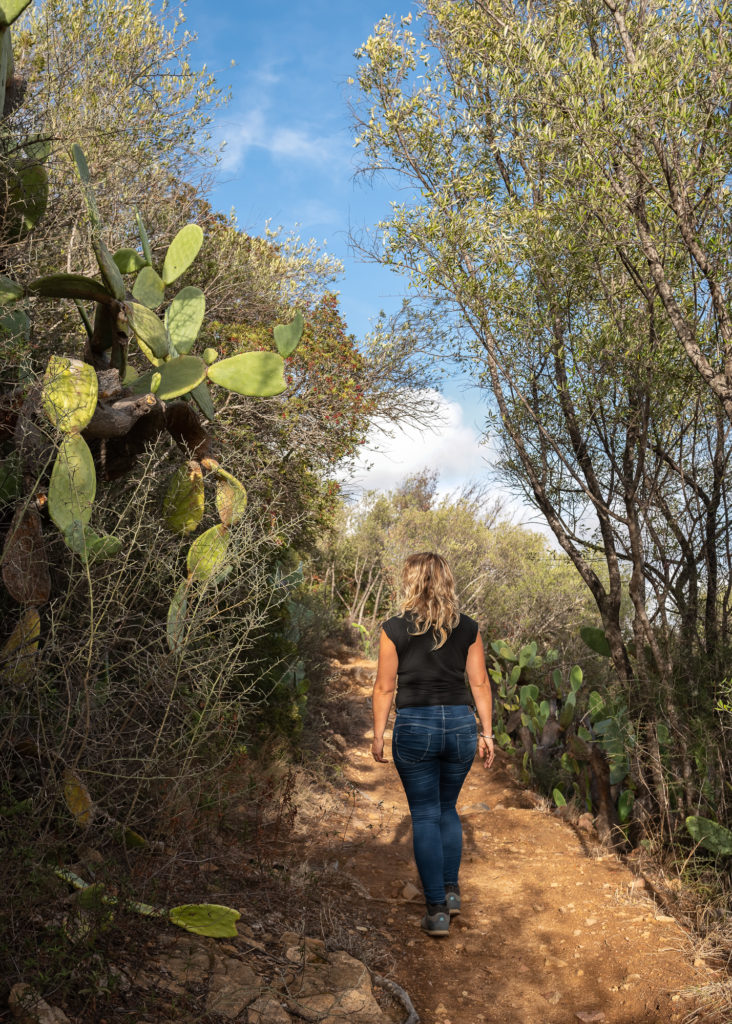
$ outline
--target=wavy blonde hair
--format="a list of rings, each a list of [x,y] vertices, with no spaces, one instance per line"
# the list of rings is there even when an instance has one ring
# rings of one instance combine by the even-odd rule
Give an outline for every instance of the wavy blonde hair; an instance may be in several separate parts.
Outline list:
[[[455,582],[451,569],[443,557],[433,552],[422,552],[409,556],[405,561],[402,573],[403,595],[400,614],[412,613],[416,630],[412,635],[422,635],[432,629],[435,640],[435,650],[443,646],[451,631],[458,625],[460,617],[455,590]]]

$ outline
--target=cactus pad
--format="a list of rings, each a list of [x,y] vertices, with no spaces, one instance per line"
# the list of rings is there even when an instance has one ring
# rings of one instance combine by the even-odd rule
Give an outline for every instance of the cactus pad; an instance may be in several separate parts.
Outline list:
[[[0,0],[0,29],[10,26],[30,4],[33,0]]]
[[[202,357],[205,363],[209,366],[216,362],[219,357],[219,352],[215,349],[211,347],[207,347],[202,354]]]
[[[165,257],[162,273],[162,279],[166,285],[171,284],[187,270],[196,258],[203,242],[203,232],[199,225],[193,224],[188,224],[179,231],[171,242]]]
[[[589,626],[585,626],[580,629],[580,636],[584,643],[592,650],[603,657],[610,657],[611,653],[610,646],[605,633],[602,629]]]
[[[0,277],[0,304],[6,304],[14,302],[23,296],[23,288],[15,282],[6,277]]]
[[[201,935],[219,938],[228,937],[232,938],[237,936],[236,922],[242,916],[237,910],[220,905],[210,904],[194,904],[174,907],[169,910],[169,917],[172,923],[190,932]]]
[[[247,503],[247,495],[244,486],[232,475],[219,467],[216,471],[217,478],[216,491],[216,505],[222,524],[228,527],[239,521],[243,516]]]
[[[180,467],[173,475],[163,501],[163,516],[166,527],[174,533],[187,535],[198,527],[203,517],[204,509],[204,487],[202,470],[199,462],[191,461]]]
[[[33,676],[34,661],[40,635],[40,618],[37,608],[31,607],[26,610],[0,652],[0,674],[6,682],[22,685],[28,682]]]
[[[113,259],[119,270],[123,275],[135,273],[147,265],[145,259],[138,254],[136,250],[129,248],[122,248],[113,255]]]
[[[183,356],[160,364],[157,372],[161,378],[156,394],[160,399],[167,401],[190,392],[206,378],[206,366],[200,358],[193,356]],[[151,390],[152,380],[156,373],[152,371],[134,380],[130,390],[137,394],[144,394]]]
[[[21,507],[15,513],[6,537],[2,557],[2,578],[8,593],[21,604],[38,605],[45,603],[50,596],[51,582],[42,531],[41,519],[34,507]]]
[[[165,322],[172,342],[179,353],[184,354],[189,353],[197,338],[204,319],[206,306],[205,296],[200,289],[190,286],[182,289],[171,302],[166,312]]]
[[[185,622],[187,613],[189,584],[187,579],[178,586],[169,606],[167,617],[167,640],[170,651],[175,654],[180,653],[184,645],[183,639]]]
[[[78,143],[74,143],[71,147],[70,152],[76,168],[79,177],[83,185],[89,185],[91,180],[88,164],[83,150]]]
[[[152,267],[145,265],[140,271],[135,281],[132,291],[133,296],[136,301],[153,310],[160,306],[164,299],[165,286],[161,278]]]
[[[48,175],[46,170],[41,164],[33,163],[17,166],[10,171],[7,186],[7,214],[4,226],[5,239],[9,241],[20,241],[33,229],[45,212],[48,198]]]
[[[279,353],[282,357],[286,357],[294,352],[300,341],[304,326],[304,319],[302,313],[298,312],[290,323],[286,325],[277,325],[274,329],[274,336],[277,349]]]
[[[70,529],[75,519],[86,525],[89,521],[96,492],[96,475],[92,456],[87,444],[79,434],[72,434],[62,441],[52,470],[48,491],[48,507],[51,518],[63,534]]]
[[[278,353],[268,352],[246,352],[217,362],[208,368],[208,377],[212,382],[242,395],[257,397],[270,397],[281,393],[287,388],[283,375],[284,361]]]
[[[44,374],[41,397],[43,410],[49,420],[56,428],[65,433],[78,433],[86,427],[92,418],[97,405],[98,391],[98,382],[96,372],[92,366],[79,360],[60,356],[51,356]]]
[[[207,582],[224,567],[229,543],[229,536],[227,528],[222,525],[218,525],[207,530],[194,541],[188,551],[187,564],[189,579],[201,582]]]
[[[30,282],[26,289],[28,293],[46,298],[67,298],[93,301],[108,305],[113,302],[113,297],[99,281],[82,275],[60,273],[38,278]]]
[[[191,395],[201,411],[209,421],[213,421],[215,417],[215,409],[207,383],[204,381],[191,391]]]
[[[64,532],[64,539],[69,549],[80,556],[85,564],[114,557],[121,551],[121,540],[107,534],[99,535],[87,525],[75,519],[70,526]]]
[[[94,808],[93,802],[87,788],[79,777],[73,772],[67,769],[64,773],[63,780],[64,780],[63,793],[66,804],[78,825],[87,826],[92,820]]]
[[[147,265],[152,265],[152,253],[148,235],[141,217],[139,210],[135,209],[135,215],[138,232],[143,250],[144,255]]]
[[[145,306],[136,302],[125,304],[126,312],[136,337],[159,359],[165,359],[169,353],[167,333],[162,322],[156,314]],[[147,353],[143,347],[143,352]]]
[[[697,816],[690,816],[685,819],[686,828],[693,839],[705,849],[715,854],[725,856],[732,856],[732,831],[712,820]]]
[[[126,288],[121,274],[111,254],[102,240],[97,233],[93,233],[91,241],[103,281],[110,292],[117,301],[122,302],[126,297]]]

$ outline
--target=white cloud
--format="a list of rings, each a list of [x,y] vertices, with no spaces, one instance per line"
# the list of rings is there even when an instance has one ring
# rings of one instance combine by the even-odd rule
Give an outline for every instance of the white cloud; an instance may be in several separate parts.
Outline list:
[[[450,401],[435,391],[431,396],[437,405],[437,414],[433,429],[411,426],[395,429],[377,421],[372,425],[366,444],[354,469],[342,483],[346,491],[387,490],[399,486],[407,476],[425,470],[436,470],[439,474],[440,490],[453,490],[462,484],[485,477],[488,469],[486,461],[487,446],[483,444],[476,429],[464,422],[463,408],[456,402]]]
[[[255,149],[266,151],[278,162],[288,161],[304,163],[333,169],[348,165],[350,151],[345,148],[343,136],[337,135],[320,135],[300,127],[295,128],[273,124],[271,114],[268,110],[269,104],[249,106],[233,119],[220,123],[217,135],[225,145],[220,168],[226,172],[233,172],[241,168],[250,150]]]
[[[537,510],[495,480],[492,463],[496,456],[495,443],[483,441],[477,429],[465,421],[464,411],[461,405],[434,391],[429,394],[437,406],[436,422],[432,429],[411,426],[395,430],[378,421],[374,422],[361,455],[352,472],[340,479],[344,492],[357,498],[366,490],[394,490],[410,475],[426,469],[438,472],[437,491],[441,497],[471,484],[491,482],[490,495],[502,499],[503,517],[542,533],[556,547],[554,535]]]

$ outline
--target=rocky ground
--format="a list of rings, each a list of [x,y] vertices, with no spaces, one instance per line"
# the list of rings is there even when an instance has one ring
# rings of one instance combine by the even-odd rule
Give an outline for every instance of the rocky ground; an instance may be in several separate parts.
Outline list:
[[[419,928],[422,905],[412,854],[408,810],[393,764],[377,765],[370,756],[370,692],[375,664],[342,655],[334,660],[328,699],[324,707],[324,761],[337,764],[337,784],[322,783],[322,773],[303,771],[259,802],[253,818],[251,801],[232,802],[207,856],[171,862],[179,899],[220,903],[241,909],[237,938],[219,940],[190,935],[158,922],[132,923],[109,967],[109,957],[96,970],[92,998],[62,1008],[48,995],[17,984],[10,995],[9,1013],[23,1024],[98,1024],[178,1022],[185,1024],[296,1024],[301,1021],[329,1024],[561,1024],[602,1021],[612,1024],[686,1024],[708,1020],[705,995],[724,988],[726,975],[694,953],[695,943],[659,899],[636,857],[623,862],[602,848],[587,817],[577,825],[555,817],[540,798],[519,788],[507,760],[486,771],[477,762],[463,789],[460,806],[465,838],[462,878],[463,908],[446,939],[430,939]],[[79,869],[94,873],[92,852]],[[140,877],[154,869],[149,861],[140,863]]]

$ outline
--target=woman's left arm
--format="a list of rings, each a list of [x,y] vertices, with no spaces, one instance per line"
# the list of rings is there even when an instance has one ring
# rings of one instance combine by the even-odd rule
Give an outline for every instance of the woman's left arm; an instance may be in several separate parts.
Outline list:
[[[380,643],[376,678],[373,691],[372,700],[374,727],[374,736],[372,744],[372,755],[377,762],[387,763],[387,759],[383,756],[384,740],[384,733],[392,703],[396,684],[398,665],[398,657],[395,645],[382,628],[380,636]]]

